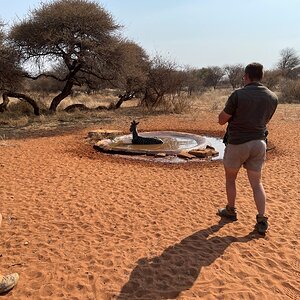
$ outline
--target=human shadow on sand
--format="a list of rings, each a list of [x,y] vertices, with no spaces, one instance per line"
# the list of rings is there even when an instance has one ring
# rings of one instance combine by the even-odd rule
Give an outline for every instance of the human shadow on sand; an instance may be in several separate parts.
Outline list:
[[[225,236],[221,237],[215,236],[209,238],[210,235],[215,233],[221,229],[227,222],[222,220],[217,224],[205,229],[201,230],[189,236],[178,243],[165,249],[161,255],[151,258],[142,258],[138,260],[138,264],[131,273],[129,280],[122,288],[117,300],[142,299],[156,300],[161,299],[176,299],[182,292],[191,288],[200,274],[202,267],[210,265],[219,257],[223,254],[225,250],[231,243],[236,242],[244,243],[261,237],[253,232],[241,237]]]

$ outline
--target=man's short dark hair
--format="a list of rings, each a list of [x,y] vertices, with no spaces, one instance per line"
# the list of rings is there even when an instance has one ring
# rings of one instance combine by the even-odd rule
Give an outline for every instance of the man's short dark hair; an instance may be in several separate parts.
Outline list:
[[[262,79],[263,75],[263,65],[259,63],[255,63],[255,62],[247,65],[245,69],[245,74],[248,74],[250,80],[255,81],[260,81]]]

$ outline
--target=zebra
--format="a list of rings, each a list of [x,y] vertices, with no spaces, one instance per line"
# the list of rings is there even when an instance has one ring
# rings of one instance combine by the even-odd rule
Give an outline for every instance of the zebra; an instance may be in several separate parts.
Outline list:
[[[138,135],[137,126],[139,123],[134,120],[131,122],[130,131],[131,133],[132,131],[132,144],[144,145],[146,144],[150,145],[151,144],[161,144],[164,142],[160,139],[151,137],[142,137]]]

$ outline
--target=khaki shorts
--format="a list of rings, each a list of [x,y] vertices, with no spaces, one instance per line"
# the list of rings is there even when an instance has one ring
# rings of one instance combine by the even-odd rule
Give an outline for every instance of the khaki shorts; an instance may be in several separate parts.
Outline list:
[[[239,169],[243,165],[244,168],[254,171],[261,171],[262,168],[266,159],[266,144],[264,140],[254,140],[241,144],[236,145],[232,144],[228,144],[225,149],[223,161],[225,167]]]

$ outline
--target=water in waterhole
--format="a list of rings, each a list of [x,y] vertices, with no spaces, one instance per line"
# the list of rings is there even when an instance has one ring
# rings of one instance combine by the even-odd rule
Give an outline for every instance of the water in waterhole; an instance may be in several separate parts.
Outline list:
[[[139,135],[146,137],[156,137],[162,140],[163,144],[140,145],[132,144],[132,135],[126,135],[117,137],[99,150],[105,152],[119,155],[130,158],[142,160],[149,160],[158,162],[179,163],[190,161],[209,160],[220,160],[223,158],[225,146],[223,143],[221,138],[206,136],[202,136],[188,133],[167,131],[158,131],[156,132],[145,132]],[[178,157],[177,154],[184,150],[188,151],[193,149],[200,148],[204,148],[208,145],[213,147],[219,152],[218,156],[211,157],[208,159],[196,159],[188,160]],[[167,155],[164,158],[159,155],[163,153]]]

